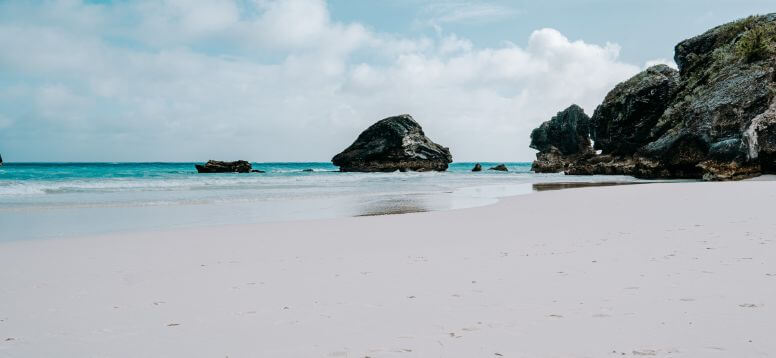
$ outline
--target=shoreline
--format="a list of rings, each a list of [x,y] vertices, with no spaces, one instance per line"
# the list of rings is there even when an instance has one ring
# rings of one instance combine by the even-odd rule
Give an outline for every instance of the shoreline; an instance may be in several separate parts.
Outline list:
[[[306,220],[452,210],[490,205],[505,197],[528,194],[552,186],[551,182],[560,182],[560,186],[569,186],[608,184],[614,180],[626,182],[637,180],[630,178],[590,177],[566,178],[555,176],[542,177],[524,173],[473,175],[466,173],[451,173],[447,176],[436,174],[410,173],[391,175],[357,175],[354,183],[352,174],[335,179],[333,183],[316,183],[316,177],[299,176],[302,185],[286,179],[252,182],[236,182],[233,187],[209,189],[207,185],[182,192],[175,190],[163,190],[131,191],[90,189],[73,193],[51,193],[21,197],[5,197],[9,200],[0,205],[0,225],[6,233],[0,241],[58,238],[151,231],[165,229],[230,225],[267,222],[300,222]]]
[[[769,356],[776,348],[768,333],[776,329],[775,268],[767,263],[776,260],[776,227],[770,215],[776,182],[743,182],[634,185],[551,191],[509,198],[485,207],[411,214],[287,222],[251,224],[53,240],[35,240],[0,243],[0,260],[7,266],[0,273],[0,354],[11,356],[227,356],[324,357],[621,356],[708,357]]]

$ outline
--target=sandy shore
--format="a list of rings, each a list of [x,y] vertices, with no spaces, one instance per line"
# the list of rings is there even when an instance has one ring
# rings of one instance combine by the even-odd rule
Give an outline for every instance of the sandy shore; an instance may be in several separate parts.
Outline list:
[[[599,357],[632,356],[685,357],[776,357],[776,230],[776,182],[654,184],[550,191],[506,199],[493,206],[453,211],[223,227],[65,239],[7,242],[0,245],[0,357]]]

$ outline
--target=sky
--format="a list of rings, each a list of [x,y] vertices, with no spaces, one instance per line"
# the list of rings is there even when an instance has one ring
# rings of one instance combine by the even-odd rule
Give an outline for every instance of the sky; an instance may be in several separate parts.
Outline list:
[[[339,0],[260,0],[16,1],[0,0],[0,153],[6,161],[202,161],[210,159],[264,161],[326,161],[352,143],[359,133],[381,118],[409,112],[432,140],[450,148],[455,161],[531,161],[536,151],[528,148],[530,131],[573,103],[582,106],[589,115],[615,85],[655,63],[673,65],[673,46],[680,41],[737,18],[776,11],[773,0],[680,0],[567,0],[563,1],[447,0],[403,0],[381,1]]]

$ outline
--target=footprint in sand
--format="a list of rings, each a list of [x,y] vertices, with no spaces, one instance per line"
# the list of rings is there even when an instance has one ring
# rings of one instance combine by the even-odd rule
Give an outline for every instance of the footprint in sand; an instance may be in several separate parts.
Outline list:
[[[649,349],[643,349],[641,350],[636,350],[632,351],[632,354],[636,356],[655,356],[657,355],[657,351]]]
[[[757,308],[758,306],[758,305],[750,303],[746,303],[742,304],[739,304],[739,307],[746,308]]]

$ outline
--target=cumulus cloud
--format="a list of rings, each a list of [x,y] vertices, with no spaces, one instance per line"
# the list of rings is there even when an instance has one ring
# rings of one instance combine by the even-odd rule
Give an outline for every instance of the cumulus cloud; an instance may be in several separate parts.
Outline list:
[[[649,60],[645,63],[644,67],[645,69],[656,65],[663,64],[675,69],[678,69],[678,66],[673,59],[659,58],[657,59]]]
[[[530,160],[534,154],[528,147],[529,130],[574,102],[591,112],[609,89],[641,68],[618,60],[620,48],[614,44],[592,44],[568,38],[555,29],[539,29],[528,35],[524,46],[509,43],[496,48],[482,48],[457,34],[442,32],[434,37],[412,37],[378,32],[363,24],[335,22],[322,0],[192,2],[173,0],[93,4],[73,0],[65,2],[0,3],[0,73],[9,74],[0,84],[0,150],[23,160],[161,160],[247,159],[259,161],[326,160],[352,142],[358,133],[376,120],[399,113],[412,113],[434,140],[450,147],[456,160]]]

